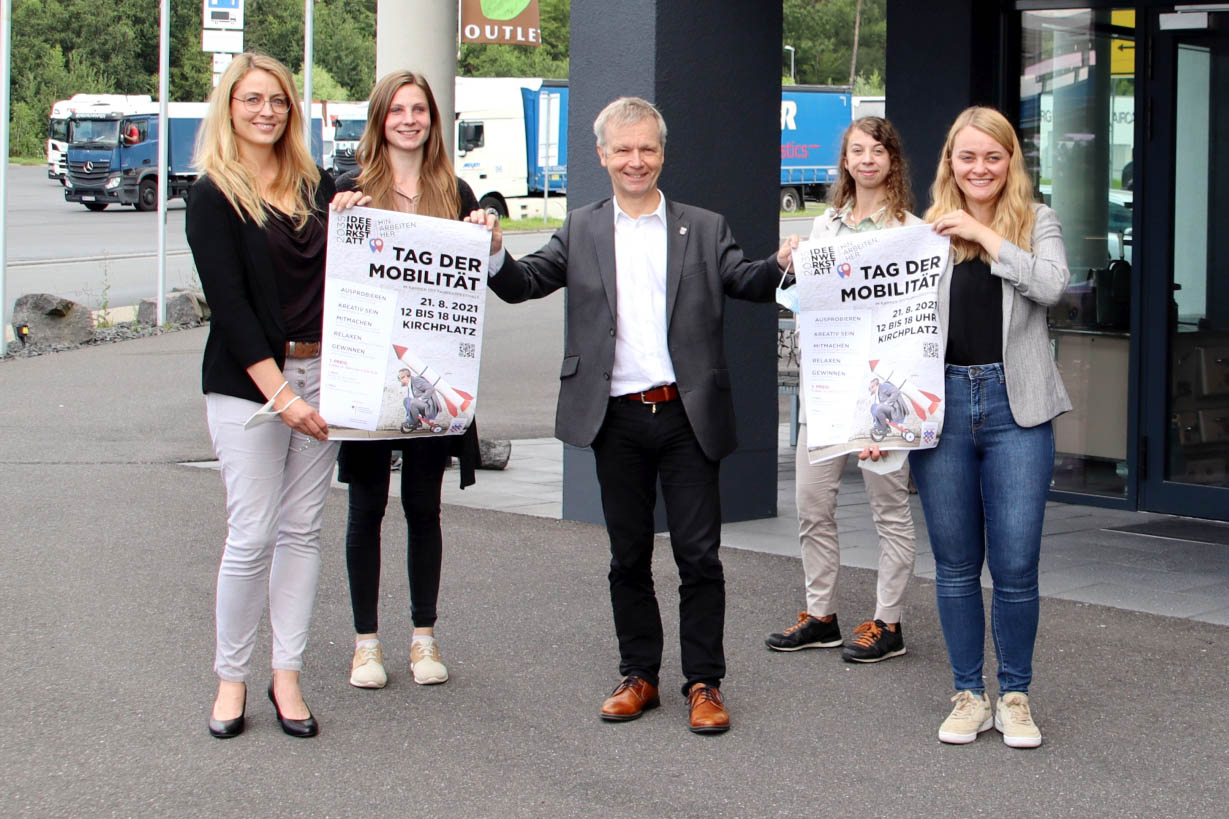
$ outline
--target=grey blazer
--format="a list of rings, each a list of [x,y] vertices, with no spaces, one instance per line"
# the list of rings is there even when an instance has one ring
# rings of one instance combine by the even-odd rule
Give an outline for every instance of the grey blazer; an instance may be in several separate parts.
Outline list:
[[[997,262],[990,263],[991,274],[1002,278],[1003,357],[1009,405],[1016,423],[1023,427],[1037,426],[1073,408],[1052,355],[1047,322],[1047,307],[1056,303],[1064,292],[1070,278],[1059,219],[1053,210],[1043,204],[1033,204],[1036,219],[1031,237],[1032,252],[1026,252],[1007,240],[1003,241]],[[951,255],[939,281],[939,312],[942,343],[946,347],[949,319],[951,278],[953,262]]]
[[[717,461],[737,448],[730,375],[724,351],[723,322],[725,296],[772,303],[781,274],[774,253],[765,260],[746,260],[723,216],[706,210],[666,200],[667,257],[667,344],[687,418],[707,458]],[[607,411],[615,349],[616,323],[616,282],[613,204],[609,199],[575,209],[543,248],[516,261],[509,254],[498,272],[488,280],[490,289],[510,304],[544,296],[567,286],[565,343],[554,434],[569,445],[588,447],[597,435]]]

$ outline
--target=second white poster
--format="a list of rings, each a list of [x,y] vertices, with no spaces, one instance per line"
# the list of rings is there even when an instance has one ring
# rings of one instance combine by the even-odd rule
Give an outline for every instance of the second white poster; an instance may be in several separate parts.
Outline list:
[[[800,304],[798,323],[803,391],[805,398],[809,460],[817,462],[875,444],[886,450],[935,446],[943,426],[943,357],[938,324],[937,284],[950,250],[949,240],[934,233],[929,224],[847,235],[836,240],[804,241],[794,253]]]

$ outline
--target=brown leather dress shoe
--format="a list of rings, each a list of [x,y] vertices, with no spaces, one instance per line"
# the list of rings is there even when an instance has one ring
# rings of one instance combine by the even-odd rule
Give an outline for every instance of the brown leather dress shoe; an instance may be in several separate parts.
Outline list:
[[[660,706],[660,701],[657,688],[640,677],[628,676],[622,680],[602,705],[600,715],[603,720],[614,721],[627,721],[637,719],[644,711]]]
[[[697,682],[690,690],[688,695],[690,706],[690,730],[695,733],[721,733],[730,729],[730,717],[718,688]]]

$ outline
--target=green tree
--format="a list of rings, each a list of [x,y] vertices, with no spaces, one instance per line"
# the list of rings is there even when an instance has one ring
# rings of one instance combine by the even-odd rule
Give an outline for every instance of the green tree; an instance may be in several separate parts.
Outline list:
[[[845,86],[849,83],[855,15],[858,0],[783,0],[783,43],[795,46],[795,72],[798,83]],[[881,78],[885,73],[886,25],[886,0],[862,0],[857,61],[857,76],[871,78],[877,71]]]
[[[318,64],[313,66],[312,79],[312,96],[314,100],[344,101],[352,99],[347,89],[343,86],[324,68]],[[294,73],[294,79],[297,92],[302,96],[304,84],[303,72]]]
[[[376,0],[331,0],[331,2],[317,2],[314,23],[314,61],[325,67],[348,92],[348,97],[326,97],[316,94],[317,99],[366,99],[375,81]]]

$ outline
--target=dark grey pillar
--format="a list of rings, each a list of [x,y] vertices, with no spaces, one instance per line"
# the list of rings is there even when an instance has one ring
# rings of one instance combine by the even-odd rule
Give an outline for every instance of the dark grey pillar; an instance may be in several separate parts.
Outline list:
[[[886,93],[886,116],[899,132],[912,169],[912,182],[919,215],[929,206],[929,190],[948,129],[962,109],[975,104],[1002,107],[1004,76],[1001,63],[1004,42],[1001,4],[984,0],[887,0]]]
[[[749,3],[742,0],[572,0],[571,11],[568,205],[578,206],[612,195],[609,177],[597,160],[592,124],[599,111],[614,98],[627,95],[641,96],[657,104],[668,125],[668,138],[660,186],[668,198],[721,212],[749,257],[764,257],[778,245],[778,221],[781,12],[780,3]],[[733,379],[740,448],[722,463],[723,518],[729,522],[776,515],[777,459],[776,306],[729,300],[726,312],[725,346]],[[603,521],[591,450],[564,447],[563,516],[569,520]],[[665,527],[659,507],[659,525]]]

